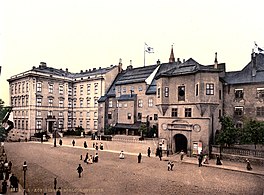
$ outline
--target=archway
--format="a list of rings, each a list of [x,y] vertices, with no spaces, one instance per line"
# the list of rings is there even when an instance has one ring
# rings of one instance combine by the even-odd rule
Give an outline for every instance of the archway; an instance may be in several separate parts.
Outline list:
[[[175,151],[176,153],[181,151],[182,149],[186,154],[187,152],[187,144],[188,142],[186,137],[182,134],[177,134],[174,136],[175,142]]]

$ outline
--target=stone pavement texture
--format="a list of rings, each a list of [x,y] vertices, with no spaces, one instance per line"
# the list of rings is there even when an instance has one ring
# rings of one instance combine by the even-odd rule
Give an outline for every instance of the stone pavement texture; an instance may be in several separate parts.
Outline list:
[[[126,140],[114,141],[92,140],[89,138],[79,138],[65,137],[62,138],[63,142],[63,146],[72,147],[71,141],[74,139],[76,143],[74,147],[78,147],[83,148],[83,142],[86,141],[88,145],[88,149],[93,149],[93,143],[97,142],[100,147],[100,143],[103,143],[104,147],[103,151],[108,152],[119,153],[122,149],[124,152],[124,154],[133,155],[138,155],[140,151],[143,156],[147,156],[147,148],[151,146],[151,156],[155,158],[156,142],[151,140],[145,141],[136,141]],[[264,176],[264,167],[255,165],[252,165],[252,170],[248,171],[246,168],[246,163],[237,162],[225,160],[222,160],[222,165],[216,165],[216,159],[211,159],[208,164],[203,164],[203,166],[207,167],[212,167],[220,169],[224,169],[233,171],[242,172],[263,176]],[[198,159],[194,157],[187,157],[185,154],[183,161],[180,160],[180,154],[175,155],[163,156],[162,160],[168,161],[172,161],[176,163],[182,163],[197,164],[198,167]],[[49,142],[44,142],[44,144],[53,144],[54,140],[50,138]]]

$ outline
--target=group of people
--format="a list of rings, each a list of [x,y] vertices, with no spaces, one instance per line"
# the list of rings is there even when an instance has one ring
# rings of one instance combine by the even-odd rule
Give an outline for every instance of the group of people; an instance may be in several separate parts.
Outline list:
[[[11,191],[17,192],[18,190],[18,184],[19,182],[17,177],[13,174],[10,177],[12,167],[12,163],[10,160],[8,163],[7,158],[7,156],[3,147],[2,145],[1,147],[0,164],[0,178],[2,181],[3,179],[2,184],[1,194],[6,194],[7,192],[7,186],[8,186],[7,182],[9,179],[10,183],[10,187]]]
[[[99,159],[99,157],[98,153],[94,153],[96,154],[94,156],[92,155],[87,152],[84,159],[84,163],[89,164],[98,163]],[[80,163],[78,167],[77,166],[77,171],[79,175],[80,178],[83,171],[83,169]],[[82,155],[80,156],[80,160],[83,160]]]

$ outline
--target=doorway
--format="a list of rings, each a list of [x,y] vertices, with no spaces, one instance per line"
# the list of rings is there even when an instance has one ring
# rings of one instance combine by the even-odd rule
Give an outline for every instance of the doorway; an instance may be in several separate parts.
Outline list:
[[[187,144],[188,142],[186,137],[182,134],[177,134],[174,136],[175,142],[175,151],[176,153],[181,151],[182,149],[186,154],[187,152]]]

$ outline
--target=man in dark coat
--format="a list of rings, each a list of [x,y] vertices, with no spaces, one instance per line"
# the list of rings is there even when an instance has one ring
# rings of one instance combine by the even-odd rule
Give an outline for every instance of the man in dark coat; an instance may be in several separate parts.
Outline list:
[[[72,140],[72,145],[75,146],[75,140]]]
[[[199,162],[198,166],[201,167],[202,165],[203,155],[201,151],[200,154],[198,156],[198,164]]]
[[[81,178],[81,174],[83,171],[83,169],[80,163],[78,167],[77,166],[77,171],[79,175],[79,178]]]
[[[142,156],[141,153],[139,153],[138,158],[138,163],[142,162],[141,161]]]
[[[62,146],[62,139],[59,140],[59,145]]]
[[[150,147],[149,146],[147,151],[148,157],[150,157],[151,151]]]
[[[84,148],[87,148],[88,147],[86,141],[84,141]]]

